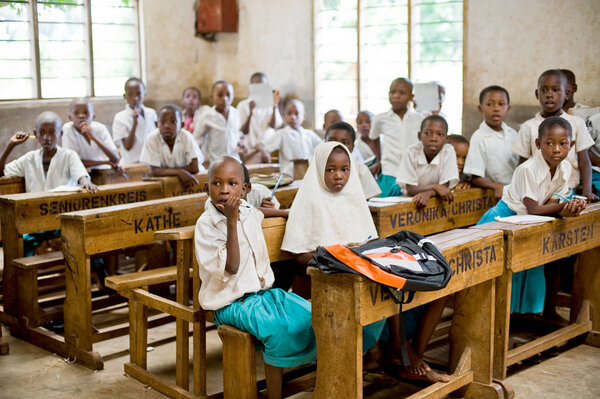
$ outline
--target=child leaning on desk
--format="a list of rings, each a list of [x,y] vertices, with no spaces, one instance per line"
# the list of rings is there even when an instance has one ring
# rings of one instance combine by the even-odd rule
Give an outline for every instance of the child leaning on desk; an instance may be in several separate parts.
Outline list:
[[[501,217],[526,214],[541,215],[557,215],[563,217],[577,216],[586,206],[585,200],[575,198],[564,202],[559,202],[559,198],[565,198],[570,196],[571,191],[568,184],[571,173],[571,165],[566,158],[573,144],[571,126],[569,122],[563,118],[558,116],[547,117],[540,125],[535,145],[539,151],[531,158],[516,168],[511,183],[504,191],[502,198],[497,205],[484,214],[478,224],[493,222],[497,216]],[[544,307],[545,288],[544,265],[538,267],[513,274],[511,305],[511,313],[541,313]]]

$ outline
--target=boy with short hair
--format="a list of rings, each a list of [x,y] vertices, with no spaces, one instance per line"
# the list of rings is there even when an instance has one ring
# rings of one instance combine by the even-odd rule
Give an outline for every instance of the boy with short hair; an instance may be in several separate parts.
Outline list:
[[[413,202],[417,208],[425,207],[432,196],[438,196],[445,201],[452,202],[453,196],[451,189],[459,182],[459,177],[455,151],[451,144],[447,143],[447,133],[448,125],[444,118],[438,115],[430,115],[423,120],[418,136],[420,142],[412,145],[408,148],[400,166],[397,181],[401,187],[403,193],[413,196]]]
[[[125,109],[116,114],[113,121],[112,131],[114,140],[121,151],[121,164],[125,165],[139,162],[139,158],[143,147],[144,142],[148,134],[156,128],[157,113],[152,109],[144,106],[143,101],[146,95],[146,87],[140,78],[132,77],[127,80],[125,84],[125,92],[124,97],[126,101],[126,105]]]
[[[343,116],[341,112],[339,110],[335,109],[331,109],[324,114],[324,120],[322,130],[325,135],[330,125],[332,125],[332,124],[343,120]]]
[[[559,116],[567,120],[572,127],[572,140],[574,144],[567,158],[573,168],[568,186],[572,189],[578,186],[580,179],[583,186],[583,194],[589,201],[597,201],[598,197],[591,190],[591,164],[588,154],[588,148],[594,144],[582,118],[565,113],[562,108],[565,98],[567,80],[564,74],[559,70],[547,70],[539,77],[535,94],[543,109],[533,118],[524,122],[512,147],[513,152],[521,157],[521,162],[534,155],[540,150],[535,147],[536,133],[538,128],[544,119],[551,116]]]
[[[206,168],[210,163],[223,156],[229,156],[234,158],[240,160],[239,152],[241,135],[240,128],[240,116],[238,110],[231,105],[234,97],[234,90],[232,85],[228,81],[220,80],[212,84],[211,95],[214,105],[211,109],[202,114],[200,118],[194,123],[194,136],[204,154],[204,167]]]
[[[508,91],[500,86],[493,85],[485,88],[480,92],[478,111],[483,114],[484,120],[473,134],[470,141],[470,146],[464,167],[464,173],[471,176],[472,186],[493,189],[496,199],[501,199],[504,187],[510,184],[514,170],[518,164],[518,155],[511,150],[518,133],[504,122],[504,118],[510,110],[510,99]]]
[[[200,170],[204,171],[202,164],[204,158],[193,136],[189,132],[182,128],[182,110],[175,105],[169,104],[160,108],[158,117],[157,128],[147,136],[139,161],[151,167],[151,176],[177,176],[185,187],[196,185],[199,181],[194,177]]]
[[[352,162],[356,163],[358,170],[360,182],[367,200],[371,198],[379,196],[381,194],[381,190],[368,167],[364,163],[357,161],[354,155],[354,144],[356,140],[356,133],[351,125],[341,120],[330,125],[326,131],[325,136],[325,141],[336,141],[344,144],[352,155]]]
[[[276,131],[274,135],[267,137],[260,145],[267,154],[279,149],[279,162],[281,166],[281,171],[292,177],[294,176],[294,160],[308,160],[312,157],[315,147],[322,142],[321,138],[312,130],[304,129],[301,125],[305,118],[304,105],[300,100],[292,99],[287,102],[284,112],[284,119],[286,126]]]
[[[466,158],[468,154],[470,145],[468,139],[461,135],[452,134],[447,136],[448,143],[452,145],[455,151],[456,155],[458,172],[459,172],[459,183],[455,186],[455,190],[461,190],[466,189],[471,187],[470,178],[469,176],[463,173]]]
[[[398,177],[401,162],[404,154],[409,146],[418,143],[418,137],[419,128],[424,117],[409,106],[409,102],[414,98],[412,81],[406,78],[398,78],[391,82],[389,93],[389,100],[391,105],[391,109],[381,114],[376,115],[373,119],[369,138],[375,141],[376,151],[376,155],[381,162],[383,174]],[[381,146],[379,140],[380,136],[384,136],[385,144]]]
[[[246,163],[268,162],[268,158],[256,148],[257,144],[261,143],[269,132],[273,133],[277,129],[282,125],[282,118],[278,108],[281,98],[279,90],[273,90],[273,106],[262,108],[257,107],[254,101],[250,98],[240,101],[237,106],[240,114],[241,131],[249,152]],[[256,72],[251,77],[250,84],[267,84],[268,80],[267,75],[261,72]]]
[[[78,153],[85,167],[93,169],[107,169],[111,167],[121,173],[121,170],[118,164],[120,157],[115,144],[107,128],[102,123],[92,120],[95,118],[93,102],[88,98],[77,98],[72,100],[69,109],[69,117],[70,121],[63,126],[63,131],[62,144],[63,148],[70,149]]]
[[[74,151],[59,147],[57,143],[61,135],[62,121],[55,113],[46,111],[41,113],[36,120],[33,133],[41,147],[37,150],[33,150],[7,164],[6,160],[14,147],[26,141],[29,137],[30,133],[19,132],[12,136],[7,146],[0,157],[0,176],[15,177],[24,177],[26,192],[43,192],[64,185],[78,185],[88,191],[97,192],[97,187],[91,182],[88,174],[78,155]]]

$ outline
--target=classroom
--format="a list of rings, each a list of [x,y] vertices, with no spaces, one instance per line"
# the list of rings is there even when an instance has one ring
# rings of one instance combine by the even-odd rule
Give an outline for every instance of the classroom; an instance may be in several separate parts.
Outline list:
[[[600,398],[600,386],[595,375],[600,363],[600,85],[600,1],[379,0],[0,0],[0,397],[13,398],[315,398]]]

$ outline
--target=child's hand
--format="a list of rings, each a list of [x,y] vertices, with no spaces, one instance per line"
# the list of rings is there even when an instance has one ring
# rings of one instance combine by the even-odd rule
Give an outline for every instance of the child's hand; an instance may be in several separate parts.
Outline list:
[[[276,89],[276,90],[273,91],[273,106],[276,107],[279,105],[281,98],[280,91]]]
[[[200,184],[199,183],[195,176],[190,173],[184,169],[178,169],[178,177],[183,185],[187,188],[196,185]]]
[[[256,106],[255,102],[252,99],[249,104],[249,107],[250,115],[252,115],[253,111]]]
[[[257,146],[258,151],[259,150],[261,158],[261,163],[271,163],[271,157],[269,152],[265,150],[265,148],[261,145]]]
[[[471,183],[467,181],[463,181],[465,182],[459,182],[454,188],[454,190],[460,191],[458,190],[463,190],[471,188]]]
[[[426,206],[427,205],[432,194],[431,192],[425,191],[426,192],[421,192],[414,195],[412,200],[416,208],[422,208]]]
[[[559,215],[562,217],[573,217],[578,216],[583,209],[585,209],[586,204],[585,201],[578,199],[573,199],[565,203]]]
[[[375,176],[381,172],[381,164],[382,163],[378,162],[370,168],[371,173]]]
[[[247,156],[249,153],[249,148],[240,140],[237,144],[237,152],[243,157]]]
[[[133,109],[133,113],[132,115],[134,122],[134,124],[137,124],[138,115],[140,114],[140,108],[137,106],[136,105]]]
[[[119,163],[113,162],[109,164],[115,172],[120,175],[126,178],[128,178],[125,174]]]
[[[594,193],[590,192],[584,192],[581,194],[587,198],[589,202],[597,202],[598,200],[598,198]]]
[[[210,160],[208,159],[206,159],[202,164],[205,169],[208,170],[208,169],[210,165]]]
[[[275,204],[272,197],[265,197],[261,202],[261,207],[275,209]]]
[[[10,139],[9,143],[15,146],[21,144],[27,140],[31,134],[26,132],[16,132]]]
[[[91,193],[96,193],[98,190],[97,186],[90,181],[87,177],[82,177],[79,182],[80,187],[87,191]]]
[[[501,199],[503,195],[503,191],[504,187],[502,184],[498,183],[494,185],[494,196],[496,200],[500,200]]]
[[[227,220],[233,220],[237,221],[239,217],[239,207],[241,204],[241,199],[235,196],[231,196],[224,204],[216,204],[216,207],[226,216]]]
[[[93,138],[90,125],[84,122],[79,126],[81,134],[86,138],[86,139],[91,141]]]
[[[437,195],[443,200],[448,202],[452,202],[453,200],[453,195],[451,191],[447,186],[439,184],[434,187],[434,189]]]

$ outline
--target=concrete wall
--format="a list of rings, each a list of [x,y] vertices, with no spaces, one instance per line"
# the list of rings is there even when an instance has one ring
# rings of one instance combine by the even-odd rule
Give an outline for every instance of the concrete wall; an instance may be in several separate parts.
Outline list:
[[[534,94],[538,77],[545,70],[555,68],[571,69],[576,75],[579,88],[575,100],[590,105],[600,105],[600,46],[597,41],[600,36],[600,0],[563,1],[559,0],[505,0],[501,2],[493,0],[469,0],[466,4],[464,87],[463,133],[469,137],[483,119],[477,111],[479,92],[488,85],[499,84],[510,92],[512,109],[508,116],[508,123],[516,129],[521,122],[532,117],[540,108]]]

